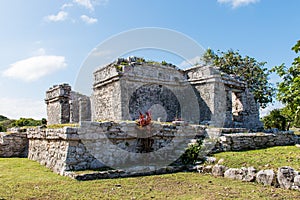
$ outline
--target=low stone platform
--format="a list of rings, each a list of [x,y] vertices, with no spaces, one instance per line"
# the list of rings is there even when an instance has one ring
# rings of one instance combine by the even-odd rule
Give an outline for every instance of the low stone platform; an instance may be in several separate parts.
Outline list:
[[[55,129],[38,128],[28,128],[27,132],[17,129],[10,133],[0,133],[0,157],[22,157],[27,156],[28,149],[28,158],[39,162],[58,174],[78,177],[79,180],[81,176],[71,171],[93,170],[105,167],[110,167],[118,171],[102,172],[95,175],[86,175],[87,177],[94,176],[101,178],[111,178],[117,176],[131,176],[140,172],[145,175],[149,174],[164,173],[172,170],[164,167],[168,166],[180,157],[188,146],[198,140],[205,140],[200,156],[205,156],[211,152],[251,150],[275,146],[296,145],[299,141],[299,137],[290,131],[286,132],[270,133],[249,133],[244,129],[233,129],[215,128],[199,125],[191,125],[177,122],[164,124],[155,122],[149,126],[143,127],[138,127],[134,121],[124,121],[118,122],[107,121],[103,122],[82,122],[80,127],[73,128],[67,127]],[[144,166],[148,168],[133,168],[133,166]],[[244,133],[236,133],[242,131]]]
[[[153,123],[151,126],[143,127],[136,126],[135,122],[130,121],[115,123],[117,122],[82,122],[80,128],[71,128],[67,127],[59,129],[28,129],[29,149],[29,153],[28,158],[39,162],[57,173],[63,175],[67,171],[75,171],[100,168],[108,166],[117,169],[126,169],[130,170],[133,166],[137,166],[144,163],[149,166],[155,166],[159,169],[172,163],[182,155],[189,144],[195,139],[202,139],[208,136],[204,126],[196,125],[170,124]]]
[[[9,132],[3,133],[5,132],[0,132],[0,157],[27,157],[28,153],[28,141],[26,132],[22,132],[22,130],[20,129],[10,129]]]

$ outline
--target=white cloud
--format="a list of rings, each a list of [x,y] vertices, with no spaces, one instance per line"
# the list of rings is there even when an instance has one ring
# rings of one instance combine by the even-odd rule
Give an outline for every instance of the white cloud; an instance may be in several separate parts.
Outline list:
[[[46,55],[46,50],[44,48],[40,48],[34,52],[34,54],[39,56],[44,55]]]
[[[81,20],[88,24],[92,24],[97,23],[98,20],[95,18],[89,17],[85,15],[81,15],[81,17],[79,18],[83,19]]]
[[[70,3],[65,3],[60,7],[60,11],[55,15],[49,15],[44,18],[44,20],[49,21],[56,22],[60,21],[64,21],[68,19],[72,22],[75,23],[75,22],[74,18],[73,20],[71,15],[69,18],[69,13],[65,11],[68,8],[72,8],[70,7],[76,8],[77,6],[81,6],[91,11],[94,11],[96,6],[102,5],[103,6],[107,5],[109,1],[110,0],[74,0]],[[88,17],[87,15],[83,15],[82,14],[81,19],[88,24],[93,24],[97,22],[98,21],[96,18]]]
[[[63,21],[67,19],[68,13],[64,11],[59,11],[57,15],[50,15],[46,17],[46,20],[55,22],[59,21]]]
[[[30,58],[18,61],[10,65],[10,67],[4,71],[2,73],[3,76],[18,79],[23,80],[28,82],[37,80],[40,78],[50,74],[61,69],[65,68],[67,65],[65,59],[66,58],[62,56],[40,55],[42,56],[38,56],[30,57]]]
[[[94,10],[94,6],[92,4],[90,0],[72,0],[79,5],[83,6],[88,9],[92,11]]]
[[[12,119],[18,119],[21,117],[31,118],[38,119],[45,118],[46,116],[46,106],[43,100],[30,99],[20,98],[1,98],[0,96],[0,114],[8,117]]]
[[[227,4],[231,4],[232,8],[236,8],[238,7],[247,5],[252,3],[256,3],[260,1],[261,0],[216,0],[219,2],[217,3]]]
[[[73,7],[73,4],[71,3],[66,3],[61,6],[61,10],[62,10],[69,7]]]

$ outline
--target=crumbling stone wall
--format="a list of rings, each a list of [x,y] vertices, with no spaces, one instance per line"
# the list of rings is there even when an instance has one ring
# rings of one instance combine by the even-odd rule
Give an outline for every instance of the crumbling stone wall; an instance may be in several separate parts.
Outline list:
[[[94,91],[92,97],[93,111],[93,121],[106,119],[115,120],[134,120],[138,118],[140,112],[144,114],[147,110],[151,112],[154,120],[160,119],[162,121],[172,121],[176,118],[183,118],[188,121],[194,121],[195,124],[200,120],[195,118],[194,110],[198,108],[197,101],[195,99],[195,94],[189,89],[190,85],[186,79],[183,72],[170,65],[164,65],[154,62],[141,62],[134,58],[119,59],[113,63],[94,72]],[[186,108],[181,107],[186,105]]]
[[[275,134],[267,133],[241,133],[227,134],[223,134],[220,137],[216,147],[217,147],[218,151],[240,151],[247,150],[258,149],[276,146],[282,146],[295,145],[298,141],[298,137],[291,131],[287,131],[283,132],[280,132]]]
[[[69,105],[70,103],[70,123],[77,123],[81,121],[91,121],[91,105],[90,98],[77,92],[71,91],[70,96]]]
[[[257,131],[261,131],[263,128],[263,124],[259,119],[259,106],[258,102],[256,102],[253,95],[249,90],[247,87],[241,94],[241,102],[243,106],[243,110],[238,114],[243,118],[242,123],[240,127],[242,127],[246,128],[250,130]]]
[[[119,81],[111,80],[115,78],[110,77],[112,78],[100,84],[95,84],[94,87],[94,91],[91,98],[92,103],[93,107],[92,112],[92,121],[103,120],[120,120],[122,119],[121,108],[121,88],[120,83]],[[99,72],[100,74],[105,73],[103,72]]]
[[[81,142],[77,132],[78,128],[45,129],[33,128],[28,129],[29,148],[28,158],[37,161],[41,164],[49,168],[53,171],[62,175],[63,175],[64,171],[73,170],[93,169],[98,168],[103,166],[101,163],[97,162],[95,158],[91,155],[89,153]]]
[[[28,151],[28,141],[26,132],[20,132],[20,130],[18,129],[11,129],[10,132],[5,133],[1,132],[0,133],[0,157],[27,157]]]

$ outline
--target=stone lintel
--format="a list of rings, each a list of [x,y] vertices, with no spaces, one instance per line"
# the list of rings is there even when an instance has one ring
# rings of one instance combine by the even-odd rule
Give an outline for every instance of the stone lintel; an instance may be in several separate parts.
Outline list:
[[[47,99],[48,98],[44,99],[46,104],[52,103],[55,102],[62,100],[64,100],[70,97],[68,96],[59,96],[55,97]]]
[[[46,92],[46,97],[45,102],[53,102],[59,100],[63,98],[70,98],[71,86],[67,84],[62,84],[60,85],[55,85],[48,90]]]
[[[122,77],[132,77],[134,80],[139,79],[158,81],[167,82],[178,82],[182,81],[180,76],[176,78],[178,78],[178,80],[173,79],[168,80],[164,77],[159,78],[159,75],[158,75],[160,71],[165,72],[166,70],[171,72],[170,73],[170,74],[175,73],[179,73],[179,75],[184,76],[184,71],[173,67],[167,66],[162,65],[154,63],[143,63],[139,64],[135,63],[131,63],[130,65],[119,65],[123,67],[121,71],[118,71],[115,66],[116,64],[113,63],[102,68],[101,68],[94,72],[94,88],[100,87],[110,83],[113,81],[117,81]],[[137,72],[145,70],[145,69],[153,71],[152,78],[147,75],[137,73]],[[115,79],[118,77],[119,79]]]
[[[195,85],[209,83],[222,83],[222,80],[220,75],[210,75],[212,76],[208,76],[200,78],[195,79],[191,79],[187,80],[191,83],[189,84]]]
[[[189,85],[189,82],[186,80],[179,80],[178,82],[172,81],[164,81],[164,79],[157,79],[141,76],[129,74],[124,74],[123,76],[117,75],[104,80],[105,81],[98,82],[93,85],[93,87],[94,89],[102,87],[113,82],[120,81],[118,80],[123,79],[127,81],[140,82],[150,84],[152,83],[155,84],[167,85],[174,86],[182,85],[183,86]]]
[[[221,75],[212,75],[210,76],[203,77],[201,78],[193,79],[189,79],[190,84],[195,85],[209,83],[222,83],[229,88],[232,88],[237,89],[242,91],[243,90],[246,88],[246,83],[232,78],[220,76]]]
[[[237,80],[237,79],[225,76],[222,76],[222,80],[224,84],[230,88],[235,88],[243,90],[246,88],[247,84],[243,81]]]
[[[161,79],[157,78],[157,79],[149,77],[140,76],[128,74],[127,74],[121,78],[127,81],[138,82],[140,82],[148,84],[157,84],[162,85],[179,86],[184,86],[189,85],[189,82],[186,80],[179,80],[178,82],[172,81],[166,81],[163,79]]]
[[[120,75],[117,75],[110,77],[101,81],[99,81],[93,84],[93,89],[99,88],[111,83],[115,82],[119,80],[120,80]]]

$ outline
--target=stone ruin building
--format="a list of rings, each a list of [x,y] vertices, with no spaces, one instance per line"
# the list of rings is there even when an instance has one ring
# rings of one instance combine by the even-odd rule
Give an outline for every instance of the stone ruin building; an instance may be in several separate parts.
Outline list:
[[[46,97],[45,101],[47,105],[48,124],[58,124],[73,123],[77,123],[80,121],[91,121],[91,116],[90,99],[86,96],[73,91],[71,91],[71,87],[67,84],[62,84],[60,85],[55,85],[49,89],[46,93]]]
[[[130,57],[126,59],[120,58],[112,63],[100,68],[94,72],[94,77],[93,92],[90,97],[74,92],[68,84],[56,85],[49,89],[46,93],[46,97],[45,101],[47,105],[48,124],[76,123],[80,121],[118,120],[136,120],[140,112],[144,113],[150,109],[154,120],[171,122],[178,118],[196,124],[207,124],[215,127],[234,128],[245,128],[251,130],[258,130],[262,128],[262,124],[259,119],[259,106],[251,93],[247,87],[246,83],[237,77],[222,73],[212,66],[196,66],[192,68],[184,70],[179,69],[175,66],[164,62],[160,63],[151,61],[146,61],[142,58]]]
[[[95,71],[92,96],[83,95],[73,91],[68,84],[55,85],[46,92],[46,99],[48,119],[48,124],[57,124],[76,123],[80,122],[80,126],[72,127],[67,125],[62,128],[39,127],[29,128],[24,131],[20,129],[10,129],[8,133],[0,133],[0,157],[9,157],[13,156],[26,157],[36,161],[57,173],[79,180],[84,180],[168,173],[184,169],[171,164],[178,161],[189,145],[201,140],[205,144],[204,153],[223,151],[237,151],[287,145],[293,145],[299,143],[299,139],[293,132],[269,133],[249,133],[249,130],[258,130],[263,127],[259,119],[259,108],[247,86],[241,79],[222,73],[212,66],[197,66],[182,71],[172,64],[147,61],[141,58],[131,57],[127,59],[121,58]],[[135,121],[138,117],[140,112],[144,113],[149,110],[152,115],[153,123],[144,127],[138,126]],[[83,175],[73,172],[80,170],[98,169],[108,167],[116,169]],[[160,123],[155,121],[168,122],[173,123]]]

